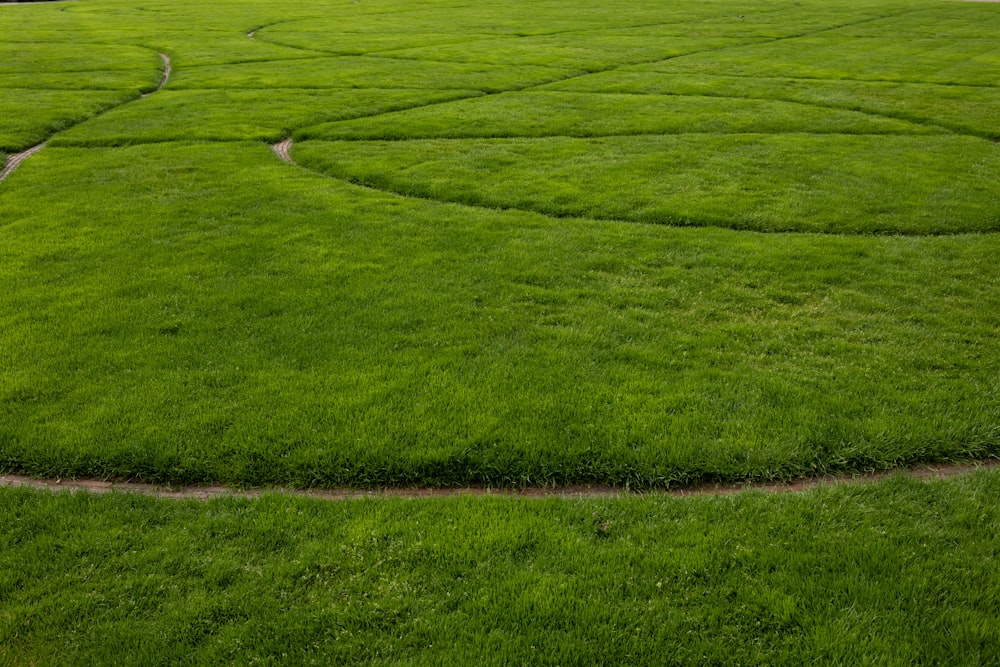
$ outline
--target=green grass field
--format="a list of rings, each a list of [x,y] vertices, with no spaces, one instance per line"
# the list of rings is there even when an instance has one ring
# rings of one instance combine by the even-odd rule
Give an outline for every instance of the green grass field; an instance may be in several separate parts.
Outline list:
[[[798,495],[687,499],[644,497],[583,501],[480,498],[442,500],[361,500],[336,503],[274,496],[252,501],[181,502],[118,495],[104,498],[0,489],[0,660],[15,664],[373,664],[608,665],[995,664],[1000,646],[1000,503],[1000,476],[994,473],[929,484],[901,479],[875,486],[827,488]]]
[[[601,484],[655,490],[696,482],[769,480],[1000,455],[1000,4],[923,0],[506,1],[494,5],[443,0],[82,1],[0,5],[0,160],[47,142],[0,185],[0,473],[252,486],[334,487]],[[902,480],[779,496],[679,499],[658,495],[572,500],[480,498],[327,502],[282,496],[205,503],[0,489],[0,664],[996,664],[1000,651],[1000,474],[995,470],[944,482]],[[269,146],[290,137],[292,165]]]
[[[1000,268],[1000,57],[998,5],[915,0],[871,3],[716,2],[508,3],[494,7],[448,2],[213,3],[87,1],[2,7],[0,58],[0,149],[11,154],[48,139],[0,188],[0,468],[29,474],[310,486],[608,483],[643,488],[702,480],[766,479],[1000,454]],[[282,163],[267,145],[288,137],[297,167]],[[162,55],[172,71],[161,91]]]

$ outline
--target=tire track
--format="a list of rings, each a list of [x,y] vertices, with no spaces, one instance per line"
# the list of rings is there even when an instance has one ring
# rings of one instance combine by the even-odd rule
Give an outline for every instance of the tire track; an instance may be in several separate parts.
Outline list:
[[[292,144],[292,138],[287,138],[284,140],[272,145],[272,148],[279,158],[285,162],[292,165],[296,164],[291,157],[289,152]]]
[[[102,494],[113,493],[126,493],[168,499],[190,499],[206,501],[218,498],[258,498],[266,494],[305,497],[331,501],[396,498],[401,499],[477,497],[588,499],[627,497],[662,497],[729,496],[749,492],[759,492],[772,494],[797,493],[834,486],[872,484],[897,476],[924,481],[949,479],[977,472],[1000,469],[1000,460],[993,458],[968,462],[937,465],[925,464],[885,471],[805,477],[790,481],[737,483],[699,483],[654,490],[640,490],[602,485],[573,485],[565,486],[498,488],[481,485],[453,488],[391,488],[369,489],[331,488],[299,489],[280,487],[241,489],[221,485],[173,486],[125,481],[109,481],[97,479],[42,479],[12,474],[0,476],[0,488],[27,488],[41,491]]]
[[[9,175],[15,171],[22,162],[45,147],[46,142],[41,143],[22,152],[9,156],[2,170],[0,170],[0,182],[4,181]]]
[[[158,53],[163,63],[163,68],[160,81],[154,90],[141,95],[140,99],[146,98],[153,94],[162,90],[169,80],[172,73],[172,66],[171,59],[165,53]]]
[[[0,182],[2,182],[9,176],[27,159],[45,147],[47,143],[55,134],[53,134],[46,140],[20,153],[9,156],[0,174]],[[144,99],[161,90],[169,81],[172,71],[171,59],[165,53],[159,53],[163,66],[161,77],[156,88],[148,93],[142,94],[137,99]],[[136,98],[121,103],[91,116],[68,128],[63,128],[60,132],[72,128],[133,102]]]

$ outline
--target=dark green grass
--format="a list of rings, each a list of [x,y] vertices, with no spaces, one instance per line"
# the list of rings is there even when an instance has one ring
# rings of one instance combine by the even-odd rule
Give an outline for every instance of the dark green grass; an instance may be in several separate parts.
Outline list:
[[[5,467],[45,476],[120,475],[165,480],[223,480],[236,483],[351,484],[549,483],[588,480],[647,486],[701,478],[760,478],[996,453],[1000,367],[993,351],[998,322],[997,237],[885,238],[776,235],[588,221],[489,211],[382,195],[284,165],[260,144],[166,144],[125,149],[46,149],[5,182],[0,208],[4,237],[0,300],[4,337],[0,435]]]
[[[0,490],[0,659],[14,664],[129,665],[248,663],[287,664],[770,664],[993,664],[1000,651],[1000,475],[984,473],[962,480],[925,483],[897,479],[871,486],[834,488],[781,496],[751,494],[715,499],[628,498],[578,501],[483,498],[330,502],[272,496],[254,501],[180,502],[118,495],[103,497]]]
[[[701,479],[765,478],[994,454],[1000,451],[997,334],[998,116],[995,52],[1000,6],[932,2],[601,3],[511,2],[488,6],[445,2],[284,3],[90,0],[56,6],[4,7],[0,19],[6,57],[0,70],[0,149],[10,153],[49,138],[51,142],[0,186],[0,467],[40,475],[134,476],[158,480],[329,485],[602,482],[649,486]],[[289,135],[350,141],[297,141],[292,153],[307,169],[284,165],[265,144]],[[167,88],[139,101],[160,79],[160,52],[176,66]]]
[[[484,140],[424,140],[381,142],[305,142],[294,150],[299,162],[330,175],[388,190],[436,200],[463,202],[477,206],[531,210],[559,216],[581,216],[628,221],[682,225],[712,225],[755,230],[914,234],[995,231],[1000,227],[1000,146],[978,138],[787,134],[777,135],[696,133],[674,136]],[[725,125],[725,118],[705,118],[705,125]]]

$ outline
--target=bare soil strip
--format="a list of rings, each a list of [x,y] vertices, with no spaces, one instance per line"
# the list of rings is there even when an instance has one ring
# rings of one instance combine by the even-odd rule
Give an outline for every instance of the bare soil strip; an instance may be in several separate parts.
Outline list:
[[[273,145],[272,148],[277,155],[285,162],[289,164],[295,164],[290,155],[289,152],[292,142],[291,137]]]
[[[6,179],[23,161],[43,148],[47,142],[43,142],[20,153],[9,156],[2,170],[0,170],[0,182]]]
[[[134,482],[108,481],[93,479],[66,480],[38,479],[17,475],[0,475],[0,487],[27,488],[57,492],[112,493],[127,493],[171,499],[258,498],[268,493],[340,501],[368,498],[390,498],[413,499],[437,497],[477,497],[488,496],[522,498],[559,498],[566,499],[609,498],[631,496],[661,496],[681,497],[704,496],[725,496],[751,491],[770,493],[804,492],[811,489],[848,484],[869,484],[897,475],[920,480],[946,479],[982,470],[1000,469],[1000,459],[988,459],[973,462],[937,465],[928,464],[887,471],[806,478],[790,482],[772,482],[733,484],[703,484],[658,491],[638,491],[601,485],[585,485],[554,487],[530,487],[509,489],[474,486],[459,488],[394,488],[371,490],[343,489],[294,489],[279,487],[251,489],[239,489],[220,485],[200,486],[168,486]]]
[[[172,67],[170,58],[166,54],[160,53],[159,56],[163,62],[164,68],[160,80],[156,89],[148,93],[143,94],[141,97],[146,98],[156,92],[160,91],[168,82],[172,72]]]

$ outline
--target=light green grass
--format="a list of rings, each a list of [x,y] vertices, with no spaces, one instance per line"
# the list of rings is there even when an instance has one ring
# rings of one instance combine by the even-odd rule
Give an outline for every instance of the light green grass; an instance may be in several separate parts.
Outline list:
[[[709,225],[766,231],[789,231],[918,234],[1000,230],[1000,147],[977,138],[786,134],[778,135],[696,133],[677,136],[657,136],[448,141],[442,140],[375,142],[306,142],[295,148],[300,163],[332,176],[399,193],[478,206],[530,210],[556,216],[572,216],[679,225]],[[705,117],[705,125],[725,125],[724,117]]]
[[[639,134],[646,135],[692,133],[728,134],[738,133],[938,134],[947,130],[846,110],[838,110],[792,102],[712,96],[645,95],[532,91],[456,101],[452,104],[430,106],[305,129],[296,133],[298,139],[386,139],[567,136],[588,137]]]
[[[1000,154],[999,5],[922,0],[633,2],[386,0],[291,2],[85,0],[0,9],[0,157],[50,140],[0,186],[0,472],[252,485],[331,486],[605,483],[644,489],[697,481],[767,479],[1000,455]],[[943,482],[896,481],[788,495],[679,500],[663,497],[534,501],[504,498],[330,503],[284,497],[202,503],[0,490],[0,664],[944,664],[993,664],[1000,653],[997,472]],[[289,136],[299,166],[285,165],[266,144]],[[140,100],[160,82],[162,52],[175,66],[166,88]]]
[[[697,54],[678,60],[638,67],[642,70],[731,75],[736,74],[755,77],[788,76],[823,79],[853,79],[991,86],[1000,84],[996,69],[1000,63],[1000,48],[993,38],[982,36],[966,38],[954,36],[899,39],[899,35],[883,33],[877,36],[847,36],[849,31],[804,37],[796,40],[749,46],[737,51]],[[929,21],[933,15],[925,15]]]
[[[314,90],[290,89],[278,92],[273,90],[165,90],[137,104],[123,107],[94,120],[81,124],[54,138],[52,145],[124,145],[138,143],[205,140],[224,141],[257,140],[275,142],[288,136],[294,129],[322,121],[383,114],[394,110],[481,95],[476,91],[390,90],[362,88],[358,89]]]
[[[15,664],[128,665],[248,663],[287,664],[504,664],[575,665],[772,664],[993,664],[1000,648],[999,475],[990,472],[962,480],[929,483],[895,480],[873,486],[835,488],[782,496],[752,494],[714,499],[629,498],[579,501],[487,498],[329,502],[282,497],[202,503],[0,490],[0,658]]]
[[[52,132],[75,125],[93,115],[112,108],[139,97],[138,91],[76,91],[5,88],[0,95],[0,114],[4,119],[0,128],[0,147],[12,151],[37,144],[51,136]]]
[[[894,118],[928,126],[928,130],[946,128],[960,134],[969,134],[995,140],[1000,138],[1000,96],[995,88],[913,83],[797,79],[738,76],[720,76],[614,70],[544,86],[541,90],[560,90],[595,93],[646,95],[681,95],[714,96],[722,98],[769,99],[794,102],[835,110],[857,111],[885,118]]]
[[[97,70],[106,71],[137,69],[147,69],[158,66],[159,61],[156,55],[148,50],[129,46],[114,45],[74,44],[65,39],[58,46],[50,43],[33,43],[27,40],[23,41],[4,42],[0,47],[0,75],[64,72],[76,72]],[[21,32],[21,38],[29,36]]]
[[[563,79],[576,71],[544,66],[512,68],[494,64],[458,63],[378,58],[330,57],[217,66],[194,67],[178,71],[171,88],[180,89],[214,88],[261,89],[288,88],[405,88],[428,89],[471,89],[495,92]]]
[[[490,7],[447,2],[274,3],[88,0],[0,10],[5,58],[0,69],[0,147],[10,153],[50,138],[0,189],[0,468],[34,474],[138,477],[157,480],[332,485],[601,482],[647,487],[704,479],[759,479],[1000,453],[998,250],[1000,159],[994,35],[1000,27],[1000,6],[936,2],[597,3],[509,2]],[[266,144],[291,135],[299,167],[282,164]],[[166,88],[142,100],[160,79],[159,52],[175,66]]]
[[[0,296],[6,334],[2,442],[9,466],[43,475],[133,475],[156,479],[305,484],[464,483],[479,480],[507,484],[597,480],[644,485],[695,479],[787,476],[818,470],[880,467],[910,461],[996,452],[1000,366],[992,350],[999,314],[996,236],[884,238],[775,235],[550,218],[405,199],[362,189],[281,164],[265,145],[251,144],[142,145],[126,149],[45,149],[4,184],[2,279],[18,286]],[[932,276],[933,284],[914,284],[915,276]]]

